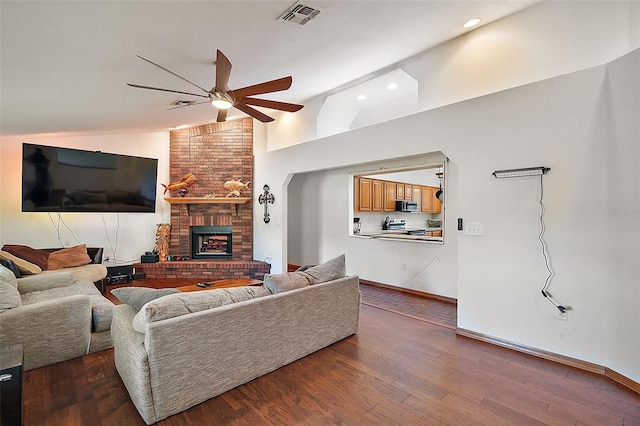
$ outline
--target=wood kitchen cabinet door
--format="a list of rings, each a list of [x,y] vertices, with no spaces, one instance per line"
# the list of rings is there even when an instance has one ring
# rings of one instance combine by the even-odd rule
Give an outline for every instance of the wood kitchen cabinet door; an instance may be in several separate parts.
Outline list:
[[[397,183],[390,181],[384,181],[384,212],[390,212],[395,211],[395,206]]]
[[[367,178],[354,178],[357,180],[354,183],[356,189],[354,193],[356,199],[354,201],[356,211],[364,212],[368,211],[372,211],[372,180]]]
[[[405,185],[402,183],[396,183],[396,199],[401,200],[405,199],[404,198],[404,191]]]
[[[383,181],[379,180],[371,180],[371,211],[376,212],[380,212],[384,211],[384,185]]]
[[[421,211],[421,207],[422,203],[421,201],[422,197],[422,188],[424,187],[417,185],[413,185],[412,188],[412,194],[411,201],[413,201],[417,203],[417,211]]]
[[[421,189],[421,198],[422,202],[421,211],[427,213],[433,212],[434,198],[433,187],[423,186]]]
[[[412,200],[413,194],[413,185],[409,184],[405,184],[404,187],[404,199],[407,200]]]
[[[442,210],[442,205],[440,201],[436,196],[436,194],[439,189],[438,187],[434,187],[432,188],[433,196],[433,205],[432,212],[435,213],[440,213]]]

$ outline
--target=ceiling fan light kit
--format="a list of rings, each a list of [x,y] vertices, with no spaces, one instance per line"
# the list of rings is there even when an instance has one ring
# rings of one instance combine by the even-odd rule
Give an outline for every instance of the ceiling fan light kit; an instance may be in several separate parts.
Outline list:
[[[229,90],[227,86],[232,66],[229,60],[221,51],[217,50],[216,69],[216,83],[212,89],[208,90],[197,84],[158,64],[138,55],[138,57],[198,88],[206,94],[194,93],[128,83],[130,87],[175,93],[208,99],[202,102],[180,102],[182,104],[169,109],[173,109],[206,103],[210,103],[218,109],[217,122],[225,122],[228,109],[233,107],[262,122],[270,122],[274,119],[251,106],[255,106],[289,112],[295,112],[303,108],[302,105],[256,98],[252,96],[286,90],[290,88],[292,83],[292,77],[290,76],[249,86],[234,90]]]
[[[213,106],[219,109],[228,109],[234,106],[234,100],[229,94],[215,90],[210,95],[210,101]]]

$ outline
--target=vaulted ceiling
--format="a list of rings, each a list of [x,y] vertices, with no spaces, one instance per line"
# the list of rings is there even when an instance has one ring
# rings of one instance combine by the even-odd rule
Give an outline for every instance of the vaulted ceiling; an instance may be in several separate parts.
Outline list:
[[[294,78],[291,90],[262,96],[271,99],[299,103],[347,84],[466,32],[462,25],[469,18],[480,17],[483,25],[527,7],[537,1],[344,1],[313,0],[303,3],[320,9],[318,16],[304,25],[277,20],[293,4],[292,0],[260,1],[0,1],[1,44],[0,83],[0,131],[2,135],[50,133],[94,133],[160,131],[182,124],[200,124],[215,121],[217,111],[208,103],[167,111],[173,101],[194,99],[188,96],[131,88],[126,83],[132,83],[192,92],[193,86],[136,57],[141,55],[207,88],[215,86],[215,49],[225,53],[233,65],[229,85],[232,89],[290,75]]]

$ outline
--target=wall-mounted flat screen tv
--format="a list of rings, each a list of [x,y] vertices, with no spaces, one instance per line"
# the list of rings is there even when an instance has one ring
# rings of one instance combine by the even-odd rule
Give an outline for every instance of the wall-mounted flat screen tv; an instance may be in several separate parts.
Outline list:
[[[22,180],[22,212],[118,212],[155,213],[157,181],[157,159],[65,148],[23,143]]]

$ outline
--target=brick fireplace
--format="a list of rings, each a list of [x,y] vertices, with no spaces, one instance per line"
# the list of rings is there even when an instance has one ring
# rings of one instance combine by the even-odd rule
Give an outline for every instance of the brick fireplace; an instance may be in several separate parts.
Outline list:
[[[169,254],[173,256],[189,256],[192,261],[172,261],[153,264],[136,264],[136,271],[144,271],[149,278],[172,278],[187,277],[212,280],[245,276],[261,279],[264,274],[269,272],[271,265],[253,260],[253,119],[246,118],[218,123],[214,123],[170,132],[170,181],[175,182],[188,173],[194,173],[196,180],[185,197],[198,197],[198,203],[171,203],[171,232]],[[223,256],[194,256],[198,249],[194,244],[202,245],[202,241],[193,238],[192,229],[227,229],[230,235],[228,246],[231,252]],[[241,190],[241,197],[248,197],[247,202],[230,203],[207,200],[226,196],[230,191],[222,187],[224,183],[232,179],[250,182],[249,187]],[[164,197],[180,198],[178,193],[168,194]],[[212,240],[212,246],[221,244]]]

